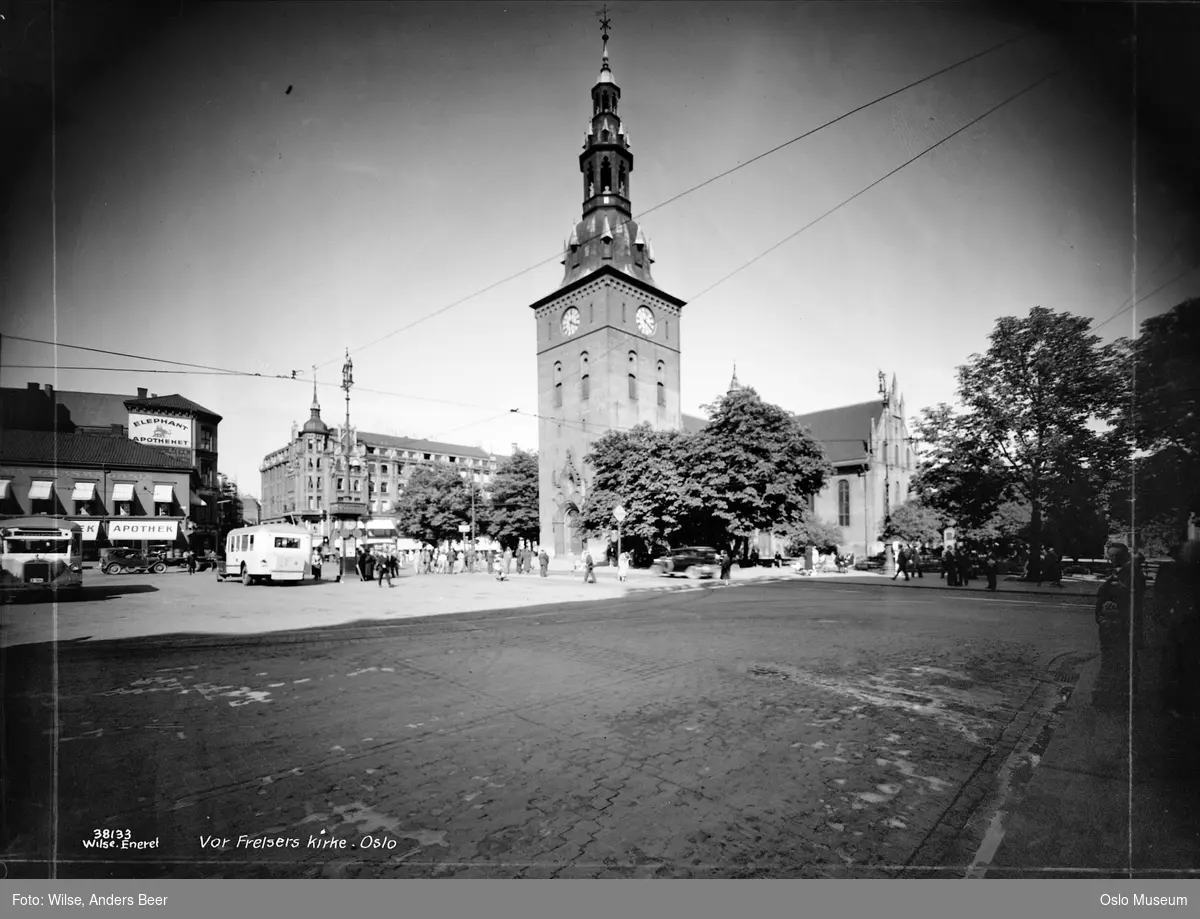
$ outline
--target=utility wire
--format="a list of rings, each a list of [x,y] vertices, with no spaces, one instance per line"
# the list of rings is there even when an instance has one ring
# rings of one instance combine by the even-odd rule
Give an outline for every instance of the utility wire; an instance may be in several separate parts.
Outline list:
[[[840,115],[699,183],[619,223],[623,227],[688,195],[825,129],[851,116],[965,65],[1033,35],[1034,31],[1027,31],[1003,41],[845,112]],[[466,302],[554,261],[563,255],[560,251],[538,262],[475,291],[348,352],[353,355],[393,337]],[[316,366],[320,369],[342,359],[340,355]],[[581,241],[581,245],[595,238],[589,237]]]
[[[13,335],[5,335],[6,339],[50,346],[56,348],[65,348],[160,363],[209,371],[228,375],[239,376],[269,377],[284,379],[294,379],[296,374],[286,375],[266,374],[222,368],[206,365],[116,351],[88,346],[77,345]],[[142,372],[140,368],[136,372]]]
[[[1187,268],[1182,272],[1161,284],[1148,293],[1139,297],[1137,302],[1141,304],[1165,288],[1186,277],[1196,270],[1196,265]],[[1132,298],[1128,298],[1125,305],[1106,320],[1090,330],[1093,332],[1097,331],[1133,308]]]

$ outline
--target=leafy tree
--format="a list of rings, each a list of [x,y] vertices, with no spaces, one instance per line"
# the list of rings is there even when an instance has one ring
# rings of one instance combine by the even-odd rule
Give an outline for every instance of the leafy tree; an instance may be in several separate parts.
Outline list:
[[[932,508],[925,505],[918,499],[912,499],[892,510],[889,521],[882,529],[881,538],[886,541],[896,539],[908,543],[916,542],[929,543],[939,541],[943,527],[941,515]]]
[[[969,412],[963,428],[1001,461],[1017,492],[1029,505],[1030,575],[1038,577],[1037,556],[1043,537],[1043,515],[1057,480],[1063,480],[1095,465],[1104,452],[1101,437],[1090,425],[1096,421],[1112,421],[1119,409],[1122,391],[1118,346],[1102,346],[1098,337],[1089,333],[1092,320],[1035,306],[1026,318],[1004,317],[998,320],[985,353],[972,355],[967,364],[958,368],[958,395]]]
[[[592,472],[590,488],[580,514],[581,526],[591,534],[607,532],[616,527],[612,512],[619,503],[628,514],[621,527],[623,546],[638,556],[652,555],[669,545],[691,543],[705,529],[703,507],[689,472],[693,464],[695,437],[682,432],[654,430],[646,423],[627,431],[609,431],[595,442],[585,460]]]
[[[538,456],[536,452],[517,450],[512,456],[501,463],[495,474],[491,491],[490,513],[488,533],[505,547],[514,548],[524,539],[536,544],[540,535],[539,509]]]
[[[801,522],[792,526],[786,533],[788,554],[792,556],[799,555],[808,547],[814,547],[823,551],[838,546],[842,539],[841,529],[833,524],[810,515]]]
[[[923,446],[917,471],[913,478],[910,490],[920,504],[939,514],[942,519],[963,530],[984,526],[1014,490],[1012,477],[996,455],[978,440],[971,428],[970,418],[943,402],[934,407],[924,409],[913,427]]]
[[[398,531],[407,537],[437,544],[446,541],[457,541],[462,535],[458,529],[460,524],[469,524],[471,520],[471,489],[476,486],[464,480],[456,468],[452,466],[435,465],[421,467],[414,471],[394,507]],[[476,487],[476,520],[478,530],[481,510],[486,511],[486,501]]]
[[[742,549],[755,530],[783,533],[805,522],[808,496],[820,491],[833,470],[820,443],[786,410],[763,401],[752,387],[743,387],[720,396],[714,405],[706,407],[711,420],[695,437],[694,465],[691,471],[697,490],[694,494],[709,517],[706,526],[711,544],[719,546],[740,545]]]
[[[1002,556],[1010,556],[1015,554],[1026,545],[1031,517],[1031,511],[1028,502],[1019,499],[1002,502],[985,521],[978,525],[958,528],[958,539],[979,546],[997,546]]]

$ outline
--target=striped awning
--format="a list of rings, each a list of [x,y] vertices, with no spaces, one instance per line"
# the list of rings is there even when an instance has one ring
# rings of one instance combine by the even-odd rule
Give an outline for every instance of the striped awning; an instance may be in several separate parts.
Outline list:
[[[156,484],[154,487],[154,495],[153,499],[155,503],[173,503],[175,499],[174,486],[170,484]]]
[[[30,487],[29,498],[33,500],[41,500],[50,499],[54,480],[34,480]]]
[[[133,500],[133,492],[135,483],[129,482],[119,482],[114,485],[113,496],[112,498],[113,502],[128,502]]]
[[[73,501],[80,501],[89,502],[93,500],[95,496],[96,482],[75,482],[72,498]]]

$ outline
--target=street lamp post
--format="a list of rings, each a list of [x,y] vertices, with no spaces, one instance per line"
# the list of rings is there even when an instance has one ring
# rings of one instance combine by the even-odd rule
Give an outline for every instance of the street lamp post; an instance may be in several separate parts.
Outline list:
[[[622,549],[622,524],[627,515],[627,513],[622,505],[618,505],[614,508],[613,515],[617,523],[618,533],[618,556],[617,560],[618,566],[620,565]]]
[[[881,369],[878,374],[879,386],[879,393],[884,411],[883,452],[883,466],[885,482],[884,523],[884,534],[887,534],[890,524],[890,469],[888,456],[891,422],[890,406],[892,394],[888,388],[884,374]],[[896,563],[890,540],[885,538],[884,557],[884,575],[895,575]]]
[[[343,433],[343,449],[345,460],[345,481],[349,485],[351,481],[351,467],[350,463],[351,457],[350,432],[350,391],[354,381],[352,375],[353,365],[347,348],[345,361],[342,370],[342,385],[345,395],[345,427]],[[344,560],[347,554],[344,547],[342,555]],[[357,538],[353,537],[356,549]]]

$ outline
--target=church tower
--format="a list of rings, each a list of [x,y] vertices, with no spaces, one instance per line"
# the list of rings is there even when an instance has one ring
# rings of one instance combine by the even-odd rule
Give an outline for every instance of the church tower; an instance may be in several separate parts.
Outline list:
[[[539,501],[541,544],[558,555],[581,552],[585,544],[577,519],[592,478],[584,460],[593,443],[606,433],[646,423],[657,429],[681,428],[680,380],[681,300],[657,288],[651,274],[652,247],[632,216],[630,181],[634,163],[629,136],[618,113],[621,92],[614,79],[608,56],[608,19],[601,19],[604,46],[601,72],[591,91],[592,115],[578,160],[583,189],[582,216],[564,246],[564,277],[557,291],[532,304],[537,332],[539,443]]]

